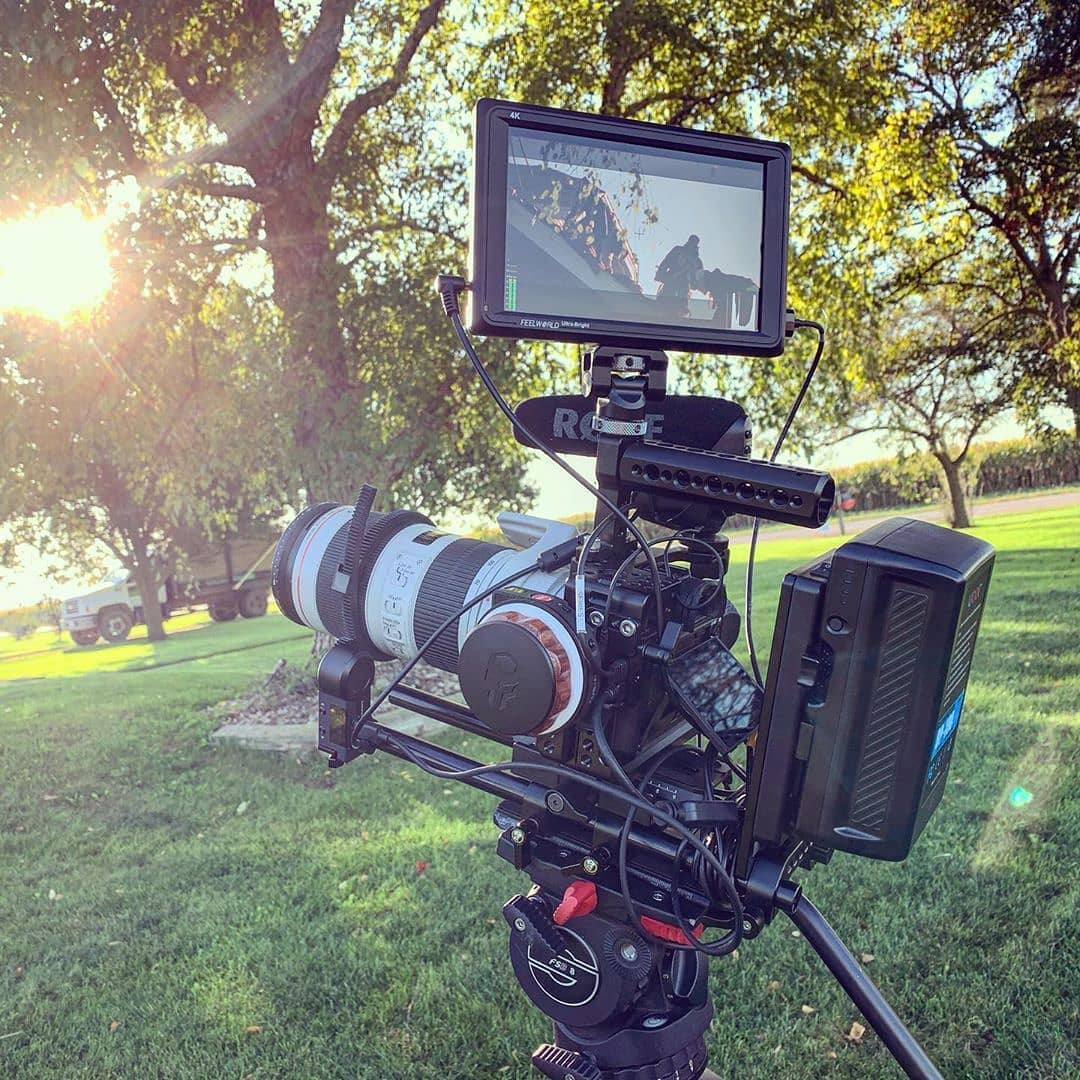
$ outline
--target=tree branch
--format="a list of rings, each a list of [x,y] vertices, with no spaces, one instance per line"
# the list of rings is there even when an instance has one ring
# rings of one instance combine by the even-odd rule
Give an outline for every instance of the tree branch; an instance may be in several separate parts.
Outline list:
[[[274,0],[245,0],[245,8],[253,24],[259,29],[263,31],[264,37],[263,41],[274,68],[280,71],[288,68],[290,63],[282,34],[280,19]]]
[[[247,184],[239,184],[213,181],[197,176],[184,176],[165,182],[165,186],[190,189],[197,194],[218,197],[239,199],[262,204],[272,201],[276,194],[273,189]]]
[[[316,24],[304,42],[294,64],[284,63],[281,76],[286,85],[276,89],[275,108],[284,108],[290,115],[286,146],[287,153],[302,145],[308,153],[320,110],[325,99],[333,71],[339,59],[339,50],[346,19],[356,0],[323,0]]]
[[[1018,259],[1036,282],[1038,281],[1038,269],[1033,259],[1016,237],[1006,226],[1006,221],[1002,214],[986,204],[976,197],[968,185],[962,181],[958,181],[958,188],[965,201],[970,208],[984,215],[987,219],[1004,237]]]
[[[198,109],[221,131],[229,137],[230,141],[241,141],[243,133],[238,124],[248,108],[235,92],[225,86],[210,84],[205,68],[198,70],[181,46],[174,42],[165,58],[166,72],[184,98]]]
[[[148,166],[136,146],[134,132],[123,116],[113,95],[106,83],[102,72],[91,77],[91,90],[93,105],[105,119],[107,128],[115,137],[118,149],[126,169],[138,178],[147,171]]]
[[[212,165],[214,164],[242,168],[246,168],[249,162],[247,157],[234,149],[226,142],[208,142],[197,148],[184,154],[176,155],[164,159],[156,166],[160,172],[174,171],[189,166]]]
[[[954,463],[958,465],[963,463],[966,458],[975,437],[982,429],[990,415],[983,415],[974,421],[968,433],[961,450],[957,457],[954,459]]]
[[[846,428],[840,433],[836,434],[830,441],[830,446],[850,438],[866,433],[891,431],[893,429],[887,425],[881,424],[872,424],[861,426],[854,426]]]
[[[423,39],[435,24],[447,0],[429,0],[428,4],[422,9],[416,22],[404,43],[394,63],[391,75],[380,83],[354,97],[343,110],[328,138],[319,162],[320,170],[328,181],[332,181],[338,174],[351,136],[356,126],[365,114],[387,103],[398,91],[406,79],[409,66]]]
[[[316,24],[302,46],[295,62],[294,67],[300,79],[305,79],[325,64],[331,55],[335,62],[337,51],[343,33],[345,20],[354,6],[355,0],[323,0]]]
[[[792,172],[801,176],[816,186],[826,189],[842,197],[846,197],[847,193],[843,188],[804,165],[792,163]]]

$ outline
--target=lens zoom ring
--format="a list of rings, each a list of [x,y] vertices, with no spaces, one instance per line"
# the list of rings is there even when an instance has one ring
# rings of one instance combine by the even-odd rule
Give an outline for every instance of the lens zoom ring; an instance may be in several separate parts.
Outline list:
[[[359,578],[358,592],[362,607],[357,619],[358,641],[376,660],[393,660],[393,656],[376,648],[367,633],[365,610],[367,602],[367,590],[371,575],[379,556],[390,539],[404,528],[416,524],[432,525],[431,519],[415,511],[403,510],[392,510],[384,515],[373,511],[369,516],[369,523],[360,546],[359,565],[357,571]]]
[[[418,649],[445,619],[461,608],[471,585],[480,569],[496,554],[509,549],[498,545],[463,537],[453,542],[437,555],[424,578],[417,596],[414,617],[414,636]],[[456,672],[458,657],[458,623],[455,619],[423,655],[427,662],[444,670]]]

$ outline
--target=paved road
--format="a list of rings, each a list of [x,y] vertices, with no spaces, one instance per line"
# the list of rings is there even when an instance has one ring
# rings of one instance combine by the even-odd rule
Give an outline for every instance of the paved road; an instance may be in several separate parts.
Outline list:
[[[1072,490],[1032,495],[1007,496],[973,504],[971,509],[977,523],[982,517],[1009,513],[1034,512],[1070,505],[1080,505],[1080,487]],[[945,508],[939,506],[921,509],[893,511],[849,517],[846,523],[846,535],[853,535],[883,520],[900,515],[930,521],[940,521],[945,519]],[[796,527],[762,528],[759,540],[795,538],[806,538],[811,530]],[[840,535],[838,516],[834,512],[827,525],[818,531],[824,535]],[[742,530],[728,534],[732,544],[749,541],[750,530]]]

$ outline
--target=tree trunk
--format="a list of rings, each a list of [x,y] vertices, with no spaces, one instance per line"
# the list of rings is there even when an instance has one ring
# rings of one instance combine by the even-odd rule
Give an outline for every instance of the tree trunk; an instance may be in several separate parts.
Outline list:
[[[273,270],[274,298],[289,327],[289,352],[294,388],[293,436],[302,456],[301,472],[306,486],[308,503],[336,498],[351,499],[347,478],[335,476],[330,454],[320,453],[320,434],[338,409],[355,405],[355,388],[339,311],[339,296],[344,285],[344,272],[335,258],[331,244],[332,224],[326,208],[330,193],[321,188],[313,161],[306,151],[294,156],[284,171],[292,181],[286,188],[276,176],[274,185],[281,194],[264,207],[267,247]],[[310,657],[316,665],[335,643],[329,632],[314,632]]]
[[[322,192],[310,161],[300,160],[293,171],[300,178],[263,209],[267,246],[273,270],[274,298],[288,325],[291,390],[294,402],[293,437],[303,459],[302,472],[319,490],[308,492],[309,499],[349,498],[348,477],[335,475],[329,454],[320,453],[320,434],[346,413],[351,417],[350,424],[357,424],[357,374],[352,370],[341,319],[339,298],[345,283],[345,273],[335,257],[331,245],[332,224],[325,206],[328,194]]]
[[[955,528],[969,528],[973,524],[967,506],[963,480],[961,474],[960,462],[952,460],[946,453],[935,453],[934,455],[944,471],[950,500],[950,523]]]
[[[1043,273],[1036,275],[1036,280],[1048,303],[1048,319],[1050,326],[1050,363],[1056,367],[1056,376],[1064,385],[1066,406],[1073,416],[1074,438],[1080,442],[1080,386],[1077,382],[1075,363],[1070,356],[1069,344],[1073,334],[1071,314],[1065,298],[1065,282],[1058,279],[1051,266],[1046,265]]]
[[[162,641],[166,639],[161,607],[157,596],[161,583],[159,570],[153,557],[143,552],[142,556],[137,554],[132,572],[141,598],[148,638],[152,641]]]

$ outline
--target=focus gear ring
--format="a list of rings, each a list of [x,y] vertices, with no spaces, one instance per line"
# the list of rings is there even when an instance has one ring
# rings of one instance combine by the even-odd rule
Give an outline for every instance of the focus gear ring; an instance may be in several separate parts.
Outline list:
[[[359,570],[362,544],[377,491],[372,485],[364,484],[359,493],[350,522],[345,546],[343,564],[349,579],[342,601],[342,619],[346,634],[351,642],[367,636],[362,617],[364,596],[360,589]]]

